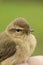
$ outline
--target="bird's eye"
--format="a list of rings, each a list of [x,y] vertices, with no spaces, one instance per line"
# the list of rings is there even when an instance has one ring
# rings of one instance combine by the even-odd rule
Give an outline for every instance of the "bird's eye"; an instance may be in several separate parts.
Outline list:
[[[23,30],[19,29],[14,30],[17,32],[21,32]]]
[[[20,29],[10,29],[10,31],[9,29],[10,33],[17,32],[22,32],[24,30]]]

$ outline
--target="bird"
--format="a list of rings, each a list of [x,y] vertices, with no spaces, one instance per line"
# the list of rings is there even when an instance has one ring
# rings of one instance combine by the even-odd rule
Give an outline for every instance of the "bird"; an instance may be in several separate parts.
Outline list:
[[[34,51],[35,50],[37,41],[36,40],[35,35],[32,34],[33,31],[30,26],[28,22],[25,18],[20,17],[18,18],[17,18],[10,23],[6,28],[5,31],[0,34],[0,61],[1,65],[14,65],[19,63],[26,62],[32,54]]]

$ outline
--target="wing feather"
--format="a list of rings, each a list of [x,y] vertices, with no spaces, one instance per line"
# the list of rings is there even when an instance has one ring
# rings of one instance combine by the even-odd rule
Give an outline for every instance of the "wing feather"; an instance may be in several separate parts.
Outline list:
[[[1,34],[0,37],[0,62],[6,59],[14,54],[15,54],[16,50],[16,45],[14,41],[7,35],[5,34]]]

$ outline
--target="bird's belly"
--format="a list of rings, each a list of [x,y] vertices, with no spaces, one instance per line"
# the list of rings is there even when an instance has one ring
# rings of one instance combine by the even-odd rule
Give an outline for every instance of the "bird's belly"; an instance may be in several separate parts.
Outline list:
[[[27,61],[30,55],[30,49],[29,45],[25,44],[26,45],[21,45],[21,46],[17,51],[16,56],[18,60],[19,58],[19,62],[26,61]]]

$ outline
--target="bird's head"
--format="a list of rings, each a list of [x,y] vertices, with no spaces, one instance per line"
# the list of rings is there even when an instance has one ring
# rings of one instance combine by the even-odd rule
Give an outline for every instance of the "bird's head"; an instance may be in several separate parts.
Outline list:
[[[22,40],[26,37],[33,31],[30,27],[28,23],[25,19],[20,17],[20,18],[15,19],[10,25],[8,25],[7,29],[6,29],[8,34],[10,34],[10,36],[14,38],[15,40],[15,38],[18,39],[22,39]]]

